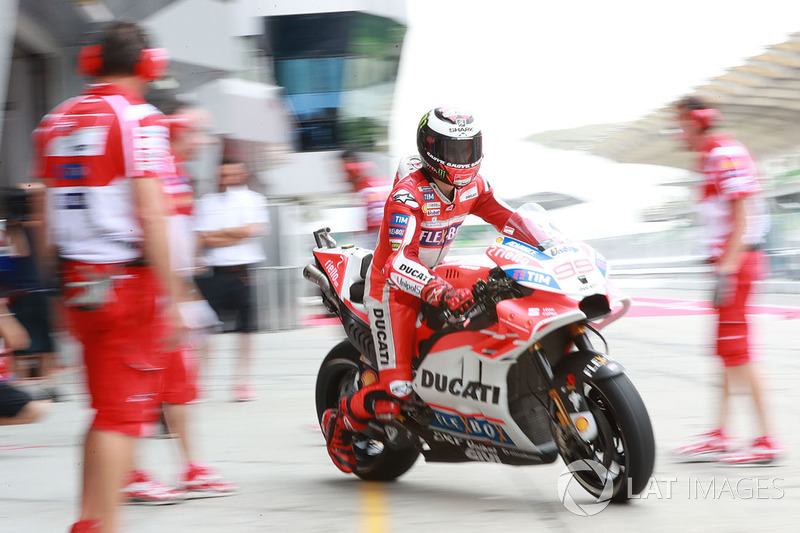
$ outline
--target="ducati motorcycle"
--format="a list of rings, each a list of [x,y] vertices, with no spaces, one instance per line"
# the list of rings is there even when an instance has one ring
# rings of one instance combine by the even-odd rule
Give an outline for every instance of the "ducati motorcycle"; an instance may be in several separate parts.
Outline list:
[[[560,456],[567,465],[577,461],[594,461],[605,468],[570,468],[574,477],[592,496],[612,499],[619,502],[642,492],[652,473],[655,454],[654,436],[646,406],[619,362],[611,358],[600,330],[626,313],[632,302],[610,283],[607,261],[587,244],[571,239],[556,229],[538,204],[524,204],[510,218],[499,237],[485,249],[485,259],[474,264],[446,261],[433,270],[456,288],[471,287],[475,303],[459,317],[424,303],[417,322],[411,397],[402,406],[400,416],[372,420],[366,430],[352,437],[358,465],[354,473],[364,480],[393,480],[410,469],[421,453],[428,462],[480,461],[516,465],[551,464]],[[316,411],[320,421],[325,410],[338,405],[339,399],[378,379],[376,352],[364,303],[364,284],[372,257],[370,250],[350,245],[338,246],[327,228],[315,231],[314,263],[304,267],[304,277],[319,286],[325,307],[340,319],[347,337],[326,354],[316,380]]]

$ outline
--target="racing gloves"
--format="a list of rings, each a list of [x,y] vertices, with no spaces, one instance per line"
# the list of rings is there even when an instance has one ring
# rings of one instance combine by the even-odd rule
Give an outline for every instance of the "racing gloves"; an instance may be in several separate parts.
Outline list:
[[[465,312],[473,302],[473,298],[471,290],[466,288],[456,289],[449,283],[442,278],[434,276],[428,282],[421,292],[421,298],[427,303],[441,308],[460,313]]]

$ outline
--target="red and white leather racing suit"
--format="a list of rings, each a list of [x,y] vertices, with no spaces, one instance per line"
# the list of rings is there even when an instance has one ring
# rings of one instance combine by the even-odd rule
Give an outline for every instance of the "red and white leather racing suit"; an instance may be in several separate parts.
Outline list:
[[[722,359],[725,366],[735,366],[747,363],[751,358],[746,310],[746,306],[753,282],[761,277],[764,263],[763,253],[759,249],[769,229],[768,207],[761,194],[761,187],[754,162],[748,150],[734,139],[719,134],[711,137],[701,154],[700,167],[704,179],[700,193],[699,212],[703,222],[705,242],[711,263],[718,261],[732,243],[730,238],[734,228],[732,201],[745,197],[746,228],[741,241],[747,247],[742,253],[739,267],[732,280],[734,284],[732,296],[718,307],[719,317],[717,343],[717,353]]]
[[[417,156],[401,159],[392,190],[387,200],[377,245],[366,284],[365,304],[368,311],[380,373],[378,381],[359,390],[349,401],[350,414],[363,423],[374,415],[374,402],[380,400],[406,400],[411,392],[411,363],[416,319],[421,306],[421,294],[424,287],[435,275],[431,269],[443,260],[462,223],[472,213],[495,226],[499,230],[503,227],[513,211],[496,199],[488,183],[478,174],[469,185],[454,191],[454,200],[450,200],[440,191],[433,180],[429,181],[422,172],[422,162]]]

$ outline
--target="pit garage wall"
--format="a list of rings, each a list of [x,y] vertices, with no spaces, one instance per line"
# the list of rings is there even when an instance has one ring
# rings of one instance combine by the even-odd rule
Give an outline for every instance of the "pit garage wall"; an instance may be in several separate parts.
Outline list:
[[[4,0],[0,12],[0,102],[5,102],[10,74],[10,70],[12,57],[17,15],[17,0]],[[2,136],[5,107],[3,104],[0,108],[0,139]]]

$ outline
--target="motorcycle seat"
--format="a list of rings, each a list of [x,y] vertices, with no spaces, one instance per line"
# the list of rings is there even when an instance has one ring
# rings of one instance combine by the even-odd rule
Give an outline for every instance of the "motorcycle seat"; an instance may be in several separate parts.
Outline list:
[[[369,253],[362,258],[360,269],[360,275],[363,281],[367,278],[373,257],[373,253]]]
[[[373,257],[373,254],[367,254],[362,259],[359,273],[361,278],[360,280],[352,284],[350,288],[350,298],[351,302],[361,304],[363,303],[363,299],[365,288],[365,281],[369,271]]]

